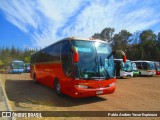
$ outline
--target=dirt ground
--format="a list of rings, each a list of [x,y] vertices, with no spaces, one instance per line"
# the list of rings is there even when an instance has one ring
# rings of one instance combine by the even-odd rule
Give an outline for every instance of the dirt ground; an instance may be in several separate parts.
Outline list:
[[[126,79],[117,79],[116,85],[116,90],[114,94],[104,95],[96,97],[85,98],[75,99],[68,96],[64,96],[60,97],[55,94],[53,90],[40,84],[36,84],[30,77],[28,73],[24,73],[22,74],[0,74],[0,79],[1,79],[4,86],[10,103],[13,110],[18,111],[31,111],[29,110],[42,111],[160,111],[160,76],[146,77],[137,77]],[[135,117],[129,119],[159,119],[154,117],[146,118],[142,118]],[[129,118],[125,118],[121,117],[122,118],[118,118],[123,120]],[[85,117],[87,118],[83,118],[84,119],[91,119],[90,117]],[[103,119],[110,119],[112,118],[105,118],[103,116]],[[80,119],[82,118],[77,118],[71,118],[74,119]],[[56,119],[61,119],[59,118],[53,118]],[[63,119],[68,119],[66,118],[60,118]],[[97,118],[92,118],[92,119],[96,119]],[[113,118],[112,119],[117,119]]]

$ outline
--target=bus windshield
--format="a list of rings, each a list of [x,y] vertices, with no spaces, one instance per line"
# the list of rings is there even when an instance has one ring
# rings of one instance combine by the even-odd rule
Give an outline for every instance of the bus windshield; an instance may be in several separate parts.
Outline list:
[[[157,71],[160,71],[160,63],[156,62],[155,61],[155,66]]]
[[[160,66],[157,66],[157,71],[160,71]]]
[[[79,61],[78,63],[74,63],[75,73],[75,78],[88,79],[106,79],[112,77],[114,77],[114,61],[113,56],[107,59],[107,56],[112,52],[110,47],[107,43],[91,41],[77,40],[73,41],[72,42],[72,46],[75,46],[78,50],[79,57]]]
[[[123,69],[124,71],[131,72],[132,70],[132,66],[131,61],[127,60],[124,64]]]
[[[13,62],[12,64],[12,68],[15,69],[23,69],[24,67],[24,63],[22,62]]]
[[[138,70],[136,64],[134,63],[132,63],[132,67],[133,71],[137,71]]]
[[[150,70],[155,70],[155,64],[152,62],[148,62],[148,63]]]

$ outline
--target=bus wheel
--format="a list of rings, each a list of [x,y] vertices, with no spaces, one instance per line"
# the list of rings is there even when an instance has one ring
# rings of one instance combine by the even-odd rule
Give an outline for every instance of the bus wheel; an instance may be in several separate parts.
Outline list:
[[[60,84],[58,80],[57,79],[53,82],[55,82],[54,85],[54,89],[57,95],[62,95],[61,90]]]

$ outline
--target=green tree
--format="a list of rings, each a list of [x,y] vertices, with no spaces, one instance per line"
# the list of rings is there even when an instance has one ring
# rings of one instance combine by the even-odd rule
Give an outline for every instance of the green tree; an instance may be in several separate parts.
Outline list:
[[[2,65],[4,64],[2,60],[0,60],[0,66],[4,66]]]
[[[113,41],[113,36],[115,29],[113,28],[109,28],[107,27],[103,29],[100,34],[98,33],[94,33],[96,34],[92,35],[92,38],[98,39],[102,39],[101,40],[109,42],[109,43]]]
[[[113,41],[114,46],[112,47],[115,49],[119,49],[126,50],[128,45],[129,38],[132,34],[126,30],[121,30],[118,34],[114,34]]]
[[[102,39],[101,38],[99,33],[94,33],[96,34],[92,35],[92,38],[98,39]]]
[[[156,40],[156,36],[153,32],[152,30],[147,30],[143,31],[140,35],[140,41],[141,43],[145,43],[147,41],[155,41]]]
[[[113,38],[113,33],[114,35],[115,29],[113,28],[107,28],[107,27],[103,29],[100,34],[101,39],[108,42],[112,42]]]
[[[14,46],[12,46],[10,54],[13,60],[14,59],[16,58],[16,48],[15,50]]]
[[[156,46],[156,36],[153,32],[152,30],[147,30],[143,31],[140,35],[140,42],[142,49],[143,47],[144,53],[143,54],[145,55],[141,56],[141,59],[152,60],[154,60],[156,57],[155,51],[154,50]]]
[[[24,62],[27,63],[31,62],[30,61],[30,57],[28,56],[24,58]]]

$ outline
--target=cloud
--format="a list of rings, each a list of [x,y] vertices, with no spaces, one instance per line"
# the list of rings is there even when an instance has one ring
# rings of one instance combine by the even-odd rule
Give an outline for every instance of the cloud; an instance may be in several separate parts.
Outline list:
[[[1,0],[0,7],[2,11],[3,11],[5,15],[7,20],[16,26],[20,29],[25,32],[29,32],[29,27],[30,27],[36,30],[38,28],[38,24],[40,19],[34,7],[34,5],[29,2],[28,2],[25,0],[18,1],[14,0]]]
[[[56,41],[65,37],[71,36],[84,37],[91,37],[95,33],[99,32],[106,27],[114,27],[118,33],[122,29],[126,29],[131,32],[134,32],[138,30],[142,30],[152,28],[154,25],[156,31],[160,30],[160,27],[155,27],[155,26],[159,25],[160,21],[160,14],[157,12],[160,8],[157,0],[154,1],[150,0],[147,1],[143,0],[142,1],[136,0],[107,0],[109,1],[103,0],[84,0],[86,1],[78,0],[62,0],[64,1],[57,0],[51,1],[53,0],[37,0],[33,1],[23,0],[19,1],[15,0],[1,0],[0,9],[4,14],[7,20],[24,32],[31,38],[33,48],[34,47],[44,47]]]

